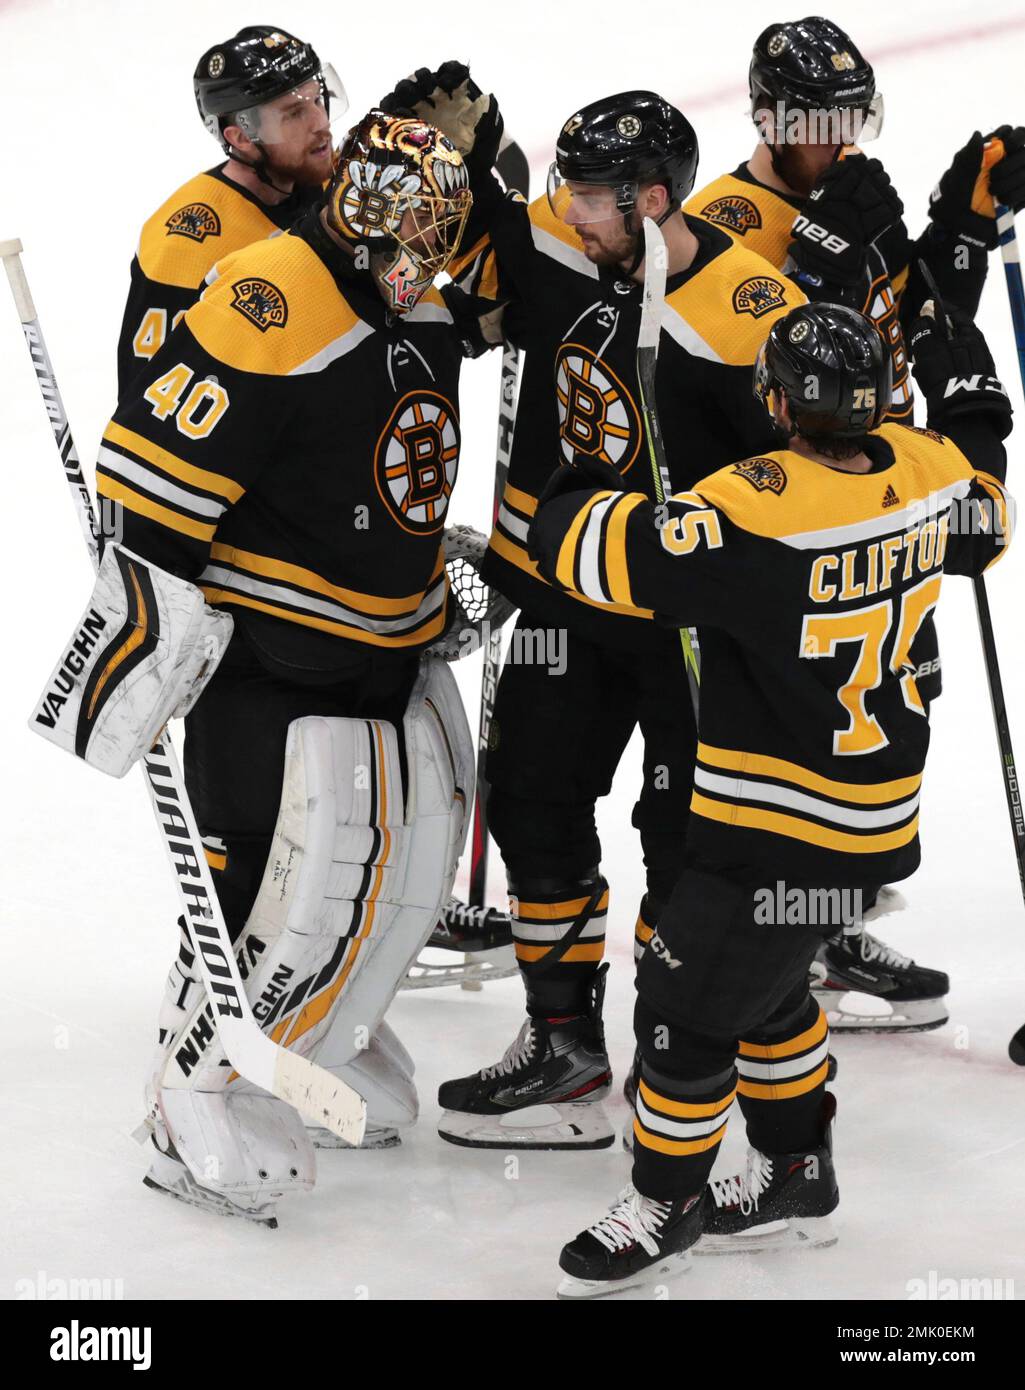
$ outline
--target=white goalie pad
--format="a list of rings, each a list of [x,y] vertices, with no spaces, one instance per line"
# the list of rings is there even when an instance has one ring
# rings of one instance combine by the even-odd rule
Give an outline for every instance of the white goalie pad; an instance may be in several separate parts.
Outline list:
[[[30,729],[109,775],[120,777],[153,746],[169,719],[183,716],[195,703],[219,663],[233,632],[231,615],[209,608],[199,588],[166,572],[117,545],[108,545],[87,607],[29,720]]]
[[[403,791],[397,729],[385,721],[309,716],[289,725],[280,814],[259,893],[236,949],[256,1018],[276,1042],[319,1060],[321,1045],[330,1028],[332,1070],[368,1051],[390,1001],[448,897],[467,828],[467,795],[473,781],[472,743],[454,679],[444,662],[424,657],[403,721],[409,786]],[[205,998],[199,1000],[176,1034],[160,1086],[217,1091],[237,1081],[214,1034]],[[392,1102],[409,1111],[398,1084]]]

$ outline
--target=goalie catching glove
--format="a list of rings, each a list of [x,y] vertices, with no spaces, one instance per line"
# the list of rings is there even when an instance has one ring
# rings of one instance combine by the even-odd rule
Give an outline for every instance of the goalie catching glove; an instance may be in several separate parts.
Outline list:
[[[443,64],[436,72],[423,67],[398,83],[395,90],[381,100],[380,109],[393,114],[412,114],[441,130],[463,155],[473,186],[477,175],[492,168],[498,155],[504,124],[496,98],[483,92],[473,80],[467,65],[453,60]]]
[[[199,588],[145,561],[119,545],[107,545],[88,606],[50,678],[29,724],[34,731],[111,776],[120,777],[154,745],[169,719],[184,716],[193,706],[217,667],[231,637],[234,623],[229,614],[209,608]]]

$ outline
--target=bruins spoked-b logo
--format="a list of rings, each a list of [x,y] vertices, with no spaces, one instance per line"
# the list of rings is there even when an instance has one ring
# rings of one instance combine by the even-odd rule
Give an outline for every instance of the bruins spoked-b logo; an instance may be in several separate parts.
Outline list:
[[[418,534],[436,532],[441,528],[457,473],[460,441],[458,421],[454,407],[444,396],[428,390],[415,390],[404,395],[396,406],[378,441],[375,453],[375,480],[380,496],[402,529]]]
[[[732,299],[733,307],[736,313],[749,313],[757,319],[765,313],[782,306],[785,302],[784,286],[778,280],[765,276],[755,276],[744,281],[735,289]]]
[[[759,492],[768,490],[780,495],[784,491],[787,481],[786,473],[777,461],[767,458],[755,457],[735,465],[731,471],[742,477]]]
[[[218,214],[209,206],[199,201],[177,209],[166,222],[167,235],[180,235],[201,243],[209,236],[219,236],[221,232],[221,224]]]
[[[640,447],[642,432],[638,409],[630,394],[607,365],[589,348],[576,344],[564,344],[557,355],[555,367],[556,390],[560,425],[560,447],[565,460],[570,463],[577,454],[595,457],[625,473],[635,461]]]
[[[701,216],[712,223],[723,227],[735,235],[743,236],[750,230],[759,230],[762,226],[762,218],[758,207],[748,198],[741,195],[728,195],[716,199],[701,209]]]
[[[262,333],[273,327],[284,328],[288,315],[287,304],[282,292],[268,280],[257,277],[250,277],[234,283],[232,289],[234,297],[231,306],[257,327]]]

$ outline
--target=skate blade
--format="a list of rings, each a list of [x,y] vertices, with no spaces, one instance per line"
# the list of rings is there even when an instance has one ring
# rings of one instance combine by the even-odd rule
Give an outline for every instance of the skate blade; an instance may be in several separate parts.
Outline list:
[[[691,1248],[670,1255],[632,1276],[617,1280],[583,1280],[565,1273],[556,1291],[557,1299],[590,1299],[608,1297],[633,1288],[642,1287],[687,1272],[691,1264]]]
[[[234,1206],[211,1195],[195,1195],[203,1189],[190,1187],[186,1184],[167,1185],[148,1174],[143,1177],[143,1184],[147,1187],[185,1204],[202,1210],[214,1215],[237,1218],[254,1225],[258,1225],[270,1230],[276,1230],[278,1225],[276,1215],[245,1210]]]
[[[724,1255],[750,1253],[773,1253],[800,1249],[825,1248],[837,1243],[838,1236],[829,1216],[811,1218],[790,1218],[773,1222],[731,1235],[716,1235],[705,1232],[693,1248],[694,1255]]]
[[[307,1127],[307,1133],[313,1147],[318,1150],[329,1150],[372,1151],[393,1149],[401,1146],[401,1138],[399,1132],[393,1129],[368,1130],[364,1135],[362,1142],[358,1145],[349,1144],[331,1131],[323,1128]]]
[[[478,953],[466,953],[463,963],[442,962],[420,959],[414,962],[399,988],[405,990],[460,986],[472,986],[517,975],[519,970],[512,947],[499,947],[492,950]]]
[[[942,999],[907,1001],[882,1000],[853,991],[812,987],[811,993],[825,1013],[830,1032],[917,1032],[930,1031],[946,1024],[950,1020]],[[886,1013],[867,1012],[856,1007],[856,1000],[865,998],[888,1005],[890,1011]]]
[[[600,1102],[531,1106],[504,1116],[483,1116],[462,1112],[445,1111],[439,1123],[438,1134],[447,1142],[464,1147],[527,1150],[603,1149],[614,1144],[615,1133]]]

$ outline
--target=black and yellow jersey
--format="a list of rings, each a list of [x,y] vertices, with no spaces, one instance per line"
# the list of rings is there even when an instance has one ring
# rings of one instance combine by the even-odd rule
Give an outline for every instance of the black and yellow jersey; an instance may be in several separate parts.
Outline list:
[[[773,878],[856,886],[905,878],[917,867],[919,798],[929,738],[928,712],[919,694],[908,651],[923,619],[937,604],[944,571],[978,575],[1001,554],[1009,537],[1003,449],[989,430],[981,455],[994,473],[977,471],[954,441],[932,432],[886,423],[868,439],[872,471],[858,475],[825,466],[787,449],[717,470],[658,509],[645,495],[589,488],[554,495],[537,513],[530,541],[544,571],[593,602],[654,610],[663,623],[695,622],[700,626],[702,659],[699,735],[687,850],[718,869],[765,870]]]
[[[914,417],[914,401],[904,331],[917,315],[927,292],[918,267],[919,258],[924,259],[948,303],[975,317],[987,269],[986,251],[949,238],[934,223],[913,243],[902,220],[884,232],[869,249],[860,284],[851,290],[799,280],[809,298],[847,303],[873,320],[890,349],[893,368],[893,402],[887,419],[910,424]],[[798,195],[788,195],[760,183],[745,162],[691,196],[685,211],[722,229],[788,276],[794,267],[789,255],[794,218],[804,211],[813,216],[813,204]],[[963,263],[955,265],[955,251]]]
[[[445,304],[433,290],[401,320],[389,313],[370,275],[328,237],[313,212],[286,235],[253,244],[218,263],[214,279],[135,382],[104,433],[97,466],[99,493],[121,505],[125,546],[201,586],[211,604],[231,608],[252,638],[287,662],[343,666],[369,651],[411,651],[435,639],[444,625],[447,590],[440,540],[459,457],[458,381],[462,353]]]
[[[226,176],[224,163],[189,180],[171,195],[143,226],[131,271],[131,284],[123,318],[117,358],[119,400],[142,365],[154,357],[185,310],[195,302],[213,265],[228,254],[289,227],[320,197],[320,189],[301,190],[276,206],[263,205],[252,193]]]
[[[498,203],[485,235],[464,254],[452,272],[463,289],[476,296],[504,301],[518,346],[525,348],[508,482],[490,542],[487,571],[493,583],[537,620],[570,626],[585,638],[645,650],[661,639],[629,606],[604,611],[555,591],[539,575],[526,550],[526,534],[544,484],[558,463],[592,457],[617,467],[627,485],[654,497],[651,467],[644,440],[636,377],[636,350],[641,317],[642,285],[590,262],[574,229],[555,216],[544,196],[529,206],[512,196]],[[686,487],[713,465],[772,446],[773,426],[752,392],[752,366],[762,341],[775,320],[805,300],[801,292],[757,255],[699,219],[687,219],[699,245],[693,265],[667,282],[656,382],[656,400],[673,486]]]

